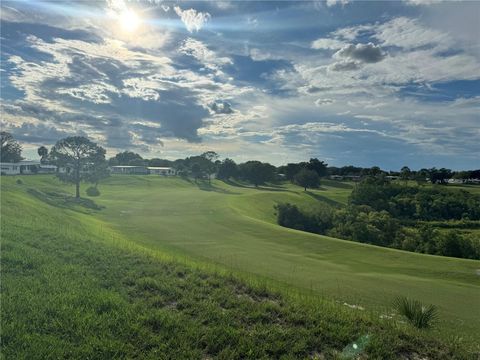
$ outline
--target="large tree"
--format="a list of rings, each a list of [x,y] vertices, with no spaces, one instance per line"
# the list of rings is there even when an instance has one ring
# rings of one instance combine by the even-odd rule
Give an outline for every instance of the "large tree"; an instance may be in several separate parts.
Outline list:
[[[4,131],[0,132],[1,139],[1,143],[0,162],[9,162],[11,163],[18,162],[23,159],[21,155],[22,147],[13,137],[10,133]]]
[[[226,180],[237,177],[238,173],[238,168],[236,163],[231,159],[227,158],[219,165],[217,177],[219,179]]]
[[[255,187],[268,181],[271,181],[275,179],[276,167],[268,163],[263,163],[259,161],[248,161],[239,165],[240,175],[242,178],[250,182],[255,185]]]
[[[147,161],[142,158],[139,154],[129,151],[123,151],[125,152],[118,153],[113,157],[109,159],[109,165],[114,166],[118,165],[133,166],[145,166],[147,162]]]
[[[105,160],[105,149],[99,146],[85,137],[74,136],[68,137],[58,141],[52,149],[50,153],[50,157],[55,164],[61,168],[68,169],[64,172],[61,171],[56,174],[62,181],[75,184],[76,188],[76,198],[80,198],[80,181],[91,181],[91,174],[96,168],[104,166]]]
[[[316,188],[318,187],[320,183],[320,179],[316,171],[307,169],[304,168],[297,173],[294,178],[294,182],[298,185],[304,188],[305,192],[308,188]]]
[[[311,158],[307,164],[306,163],[306,168],[310,170],[315,171],[319,177],[322,177],[327,175],[327,168],[328,164],[327,164],[323,161],[321,161],[316,158]]]

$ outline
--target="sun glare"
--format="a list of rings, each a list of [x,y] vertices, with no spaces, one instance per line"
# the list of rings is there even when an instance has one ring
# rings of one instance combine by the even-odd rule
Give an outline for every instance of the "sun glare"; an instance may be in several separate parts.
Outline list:
[[[133,11],[129,9],[127,9],[122,13],[120,14],[120,18],[119,18],[121,26],[124,31],[129,33],[133,32],[139,27],[141,20],[137,14]]]

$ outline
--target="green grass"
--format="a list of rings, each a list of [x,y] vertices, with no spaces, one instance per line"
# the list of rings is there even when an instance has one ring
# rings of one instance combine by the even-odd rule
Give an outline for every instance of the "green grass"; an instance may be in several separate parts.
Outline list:
[[[96,357],[160,357],[168,351],[166,358],[245,358],[278,357],[283,353],[292,358],[305,357],[315,353],[332,356],[358,337],[371,332],[375,336],[369,352],[378,358],[394,357],[403,351],[429,354],[431,358],[449,358],[453,356],[445,343],[452,343],[454,336],[462,347],[477,350],[475,337],[479,330],[480,277],[476,273],[480,262],[415,254],[349,242],[283,228],[275,224],[273,205],[280,201],[289,201],[314,210],[320,196],[340,205],[346,201],[351,188],[325,184],[323,189],[305,193],[293,184],[256,189],[217,182],[197,185],[178,179],[124,176],[113,177],[100,186],[101,196],[93,199],[102,209],[70,202],[54,194],[73,190],[47,176],[22,177],[24,184],[17,185],[14,178],[2,178],[2,345],[5,358],[87,357],[98,352]],[[380,319],[380,315],[390,313],[392,300],[400,294],[438,306],[440,322],[430,333],[418,332],[393,320]],[[365,310],[351,309],[342,303],[361,305]],[[217,275],[226,271],[235,276]]]

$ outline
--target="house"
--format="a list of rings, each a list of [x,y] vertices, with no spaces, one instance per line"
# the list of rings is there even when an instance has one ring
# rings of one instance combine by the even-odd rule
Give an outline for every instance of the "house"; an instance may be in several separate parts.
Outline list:
[[[174,168],[170,167],[149,167],[147,168],[150,174],[166,176],[172,176],[176,175],[176,171]]]
[[[344,179],[343,176],[337,175],[331,175],[328,177],[332,180],[335,180],[340,181]]]
[[[57,166],[53,165],[44,164],[40,164],[39,166],[38,173],[41,174],[49,174],[56,173],[57,171]]]
[[[40,166],[40,161],[33,161],[23,160],[15,163],[0,163],[0,173],[3,175],[11,175],[30,174],[34,174],[38,173]]]
[[[142,166],[124,165],[120,165],[116,166],[112,166],[110,167],[112,174],[147,174],[150,172],[149,171],[146,166]]]

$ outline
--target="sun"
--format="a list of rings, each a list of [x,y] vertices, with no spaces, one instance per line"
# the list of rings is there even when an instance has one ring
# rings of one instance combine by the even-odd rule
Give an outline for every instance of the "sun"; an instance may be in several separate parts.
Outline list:
[[[121,13],[119,17],[119,21],[123,30],[126,32],[131,33],[135,31],[140,25],[141,21],[140,17],[133,11],[129,9],[127,9]]]

